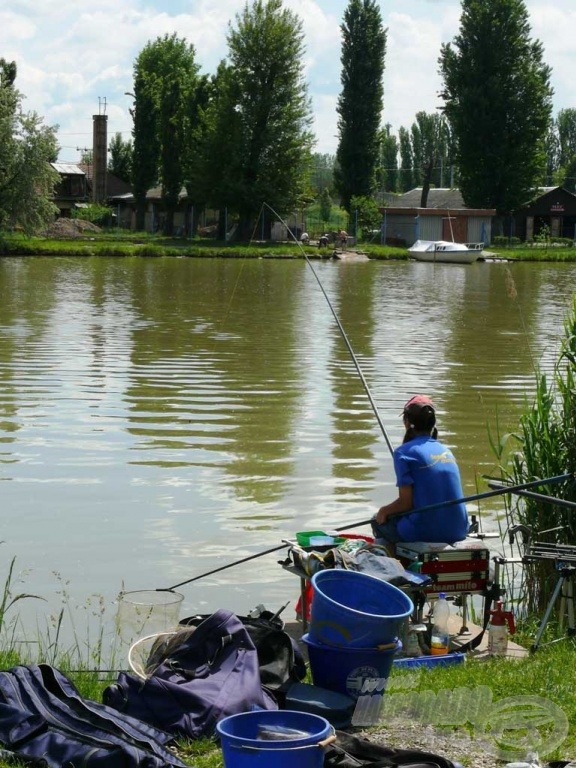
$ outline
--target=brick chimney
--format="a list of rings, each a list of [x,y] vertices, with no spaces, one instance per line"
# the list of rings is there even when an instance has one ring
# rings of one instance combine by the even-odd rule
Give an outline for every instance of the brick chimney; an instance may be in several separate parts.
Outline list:
[[[107,196],[107,117],[106,114],[93,115],[93,158],[92,199],[95,204],[104,204]],[[104,111],[105,109],[105,99],[104,101]]]

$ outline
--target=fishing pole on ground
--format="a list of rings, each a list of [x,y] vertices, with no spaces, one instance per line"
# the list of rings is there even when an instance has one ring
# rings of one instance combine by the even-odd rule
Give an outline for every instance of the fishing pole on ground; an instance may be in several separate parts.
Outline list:
[[[519,492],[529,488],[562,482],[575,477],[574,472],[561,475],[533,481],[513,486],[507,485],[497,489],[452,500],[437,503],[412,510],[410,514],[429,511],[441,507],[470,502],[495,496]],[[286,548],[290,546],[289,541],[219,567],[181,582],[170,587],[155,589],[159,592],[170,592],[180,587],[222,571]],[[341,526],[333,529],[337,532],[342,532],[371,523],[374,518]]]

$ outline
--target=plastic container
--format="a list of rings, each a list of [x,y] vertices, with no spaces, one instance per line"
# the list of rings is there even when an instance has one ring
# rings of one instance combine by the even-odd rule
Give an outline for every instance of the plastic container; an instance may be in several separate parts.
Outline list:
[[[317,715],[289,710],[259,710],[230,716],[217,723],[216,728],[221,744],[225,768],[293,768],[297,765],[301,768],[322,768],[324,761],[324,751],[322,743],[334,733],[333,728],[327,720]],[[271,734],[276,730],[288,729],[306,733],[306,736],[289,739],[258,738],[267,728]]]
[[[309,540],[310,546],[314,547],[321,546],[329,546],[334,544],[335,539],[333,536],[323,535],[318,535],[316,536],[310,536]]]
[[[503,602],[499,599],[496,604],[496,609],[490,612],[491,616],[490,623],[488,629],[488,653],[491,655],[506,655],[508,644],[508,635],[515,633],[515,626],[513,612],[503,610]]]
[[[395,654],[401,649],[401,642],[395,641],[392,648],[385,649],[367,648],[344,648],[329,646],[316,642],[308,633],[301,638],[306,645],[314,685],[344,694],[354,699],[358,698],[366,681],[369,681],[371,692],[383,692],[392,667]]]
[[[323,531],[304,531],[300,532],[297,532],[296,535],[297,542],[300,546],[305,547],[311,546],[310,541],[311,537],[325,537],[327,534]]]
[[[395,641],[401,632],[403,622],[413,611],[413,603],[406,593],[385,581],[363,573],[341,569],[328,569],[317,572],[312,578],[313,596],[310,619],[309,636],[314,642],[342,648],[375,648]]]
[[[449,652],[450,638],[448,624],[450,613],[450,607],[446,599],[445,593],[440,592],[433,609],[432,618],[432,624],[430,650],[430,655],[444,655]]]
[[[403,668],[443,666],[453,664],[460,664],[465,662],[466,658],[465,653],[453,652],[442,655],[425,655],[417,657],[395,658],[393,661],[393,666]]]

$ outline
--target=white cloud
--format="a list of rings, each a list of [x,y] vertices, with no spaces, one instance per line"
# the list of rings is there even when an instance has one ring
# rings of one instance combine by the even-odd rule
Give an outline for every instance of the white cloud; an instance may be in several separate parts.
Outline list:
[[[153,0],[99,0],[91,5],[73,0],[14,0],[9,9],[0,11],[0,26],[4,40],[1,55],[18,63],[17,87],[26,96],[25,107],[44,115],[48,124],[60,123],[62,145],[74,147],[91,141],[91,119],[99,108],[99,98],[106,98],[110,135],[119,130],[129,137],[131,122],[128,111],[131,101],[123,92],[132,90],[133,61],[146,43],[160,35],[176,33],[194,45],[202,71],[212,73],[227,52],[226,39],[229,22],[235,23],[235,15],[243,9],[246,0]],[[441,84],[437,65],[441,42],[449,42],[457,34],[461,7],[457,0],[389,0],[381,4],[384,25],[388,28],[383,121],[391,123],[394,129],[411,125],[418,110],[433,111],[439,104],[437,93]],[[306,45],[305,70],[315,115],[314,126],[318,138],[317,151],[335,151],[337,118],[335,107],[340,88],[340,26],[348,0],[284,0],[286,6],[302,18]],[[554,4],[540,0],[526,0],[533,35],[544,42],[546,61],[553,67],[552,84],[555,90],[555,110],[576,106],[576,82],[573,76],[573,31],[576,27],[576,8],[574,0],[555,0]],[[66,149],[66,159],[77,159],[74,149]]]

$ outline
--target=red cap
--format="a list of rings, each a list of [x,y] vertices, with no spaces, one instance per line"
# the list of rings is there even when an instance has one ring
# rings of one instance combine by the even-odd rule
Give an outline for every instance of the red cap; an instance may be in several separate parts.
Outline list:
[[[407,401],[403,408],[404,412],[409,411],[420,410],[423,406],[428,406],[434,410],[435,407],[432,401],[427,395],[417,394]]]

